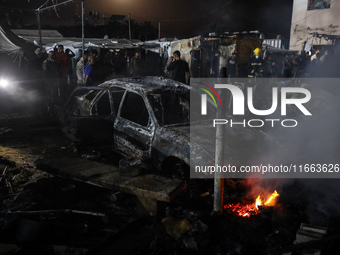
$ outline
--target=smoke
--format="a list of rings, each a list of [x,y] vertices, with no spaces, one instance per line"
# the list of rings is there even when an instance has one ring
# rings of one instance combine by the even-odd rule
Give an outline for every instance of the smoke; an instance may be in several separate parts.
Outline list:
[[[271,193],[274,189],[278,189],[279,194],[282,187],[293,184],[298,185],[301,192],[298,197],[302,199],[301,203],[306,207],[306,213],[309,223],[320,225],[327,225],[334,216],[339,214],[340,210],[339,198],[340,194],[339,178],[340,168],[340,119],[337,117],[340,110],[340,104],[338,97],[340,94],[339,79],[311,79],[307,80],[302,80],[302,87],[311,91],[311,100],[304,105],[312,114],[312,116],[306,116],[294,105],[288,108],[287,116],[275,116],[281,118],[297,119],[298,123],[297,127],[291,128],[278,127],[276,128],[269,128],[265,131],[269,136],[279,142],[280,146],[270,143],[269,147],[260,154],[255,156],[260,161],[269,161],[275,165],[290,165],[295,166],[295,170],[288,173],[282,173],[277,177],[285,179],[257,179],[249,180],[249,185],[253,186],[257,193],[262,187],[269,188]],[[297,194],[290,194],[293,201],[297,198]]]
[[[245,195],[246,200],[247,199],[253,199],[260,195],[262,199],[267,199],[275,190],[280,194],[282,190],[283,185],[286,185],[288,182],[288,180],[282,179],[268,179],[252,178],[248,178],[243,180],[243,185],[246,187],[247,191]]]
[[[303,189],[303,194],[306,198],[307,205],[306,206],[306,215],[308,216],[308,220],[310,224],[329,227],[331,228],[335,226],[330,225],[338,216],[340,212],[340,188],[338,179],[314,179],[310,180],[299,180],[298,182]]]
[[[340,104],[338,98],[340,94],[340,90],[337,86],[337,79],[316,79],[312,80],[306,80],[302,81],[302,87],[310,91],[311,95],[311,99],[308,103],[304,104],[305,108],[313,115],[306,116],[294,105],[287,105],[287,116],[277,115],[274,118],[281,119],[294,119],[297,123],[296,127],[283,127],[279,124],[272,128],[268,127],[265,132],[272,138],[279,142],[280,146],[271,143],[266,153],[257,156],[277,163],[290,164],[294,164],[295,167],[288,176],[294,178],[298,177],[309,178],[329,178],[335,170],[334,166],[331,175],[327,174],[326,168],[311,171],[308,167],[311,164],[332,164],[339,163],[338,159],[340,155],[339,150],[340,132],[340,120],[337,116],[340,109]],[[293,97],[298,97],[298,95],[293,95]]]
[[[12,113],[16,112],[34,114],[38,111],[42,111],[41,105],[44,105],[44,100],[42,92],[37,89],[39,88],[34,88],[31,83],[35,82],[19,82],[9,81],[8,86],[3,88],[0,88],[1,92],[1,108],[0,113]],[[35,83],[39,83],[36,80]]]

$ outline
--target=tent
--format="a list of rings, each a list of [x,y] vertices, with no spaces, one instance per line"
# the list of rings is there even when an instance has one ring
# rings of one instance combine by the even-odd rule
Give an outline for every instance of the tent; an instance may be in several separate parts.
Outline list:
[[[15,59],[13,60],[16,61],[14,62],[19,61],[19,65],[20,65],[22,57],[23,57],[23,52],[22,48],[16,45],[11,41],[7,38],[6,33],[0,25],[0,54],[5,54],[10,56]]]
[[[14,34],[9,27],[7,19],[7,15],[4,11],[0,11],[0,54],[2,62],[8,61],[9,57],[17,64],[20,69],[23,63],[23,60],[28,61],[33,61],[36,57],[34,52],[37,47]]]

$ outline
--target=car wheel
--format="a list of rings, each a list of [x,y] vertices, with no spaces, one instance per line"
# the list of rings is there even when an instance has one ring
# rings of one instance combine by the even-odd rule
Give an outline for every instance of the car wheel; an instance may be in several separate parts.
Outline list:
[[[172,177],[173,179],[177,179],[186,180],[187,179],[186,176],[187,175],[186,170],[186,165],[180,162],[176,163],[173,167],[172,173]]]
[[[190,176],[189,169],[188,165],[184,162],[181,160],[173,158],[166,160],[163,164],[162,171],[164,175],[173,179],[178,179],[188,181]]]

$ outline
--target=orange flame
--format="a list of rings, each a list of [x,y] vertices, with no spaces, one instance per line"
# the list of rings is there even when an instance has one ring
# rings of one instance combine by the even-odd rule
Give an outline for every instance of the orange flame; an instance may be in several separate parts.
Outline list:
[[[262,205],[262,201],[261,200],[260,195],[259,195],[256,200],[255,202],[255,206],[258,211],[260,209],[257,207]]]
[[[267,200],[264,204],[264,205],[269,206],[270,206],[271,202],[273,202],[273,198],[274,200],[278,195],[279,197],[279,195],[276,190],[272,193],[272,194]]]
[[[264,204],[262,201],[260,195],[256,198],[255,203],[251,204],[243,205],[243,207],[240,203],[234,204],[226,204],[223,209],[228,209],[232,211],[234,213],[240,216],[245,217],[250,217],[251,215],[255,215],[259,213],[260,211],[259,206],[265,205],[266,206],[273,206],[274,204],[275,198],[280,195],[276,192],[276,189],[266,201]]]

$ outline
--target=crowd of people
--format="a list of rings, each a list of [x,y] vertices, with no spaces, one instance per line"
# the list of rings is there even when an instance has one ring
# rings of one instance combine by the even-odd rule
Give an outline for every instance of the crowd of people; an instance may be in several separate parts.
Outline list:
[[[47,53],[43,50],[39,48],[35,51],[37,57],[35,65],[42,67],[41,75],[45,91],[47,110],[50,115],[55,115],[54,110],[55,106],[61,106],[67,99],[71,91],[77,86],[95,86],[101,83],[105,78],[103,75],[103,70],[101,61],[98,57],[98,51],[95,49],[90,49],[84,52],[84,57],[81,48],[75,53],[68,49],[64,49],[64,45],[58,45]]]
[[[309,52],[303,52],[298,55],[285,55],[269,54],[267,50],[263,52],[259,47],[253,50],[252,55],[245,70],[241,71],[238,62],[237,52],[235,50],[224,62],[225,66],[220,65],[222,58],[221,53],[217,50],[212,53],[209,62],[209,77],[248,78],[262,77],[275,78],[325,77],[334,76],[335,58],[328,50],[317,50],[312,54]],[[105,80],[106,75],[102,73],[103,67],[102,59],[99,58],[97,49],[91,49],[84,51],[84,55],[80,48],[75,54],[69,49],[64,49],[64,45],[58,45],[54,49],[49,51],[47,55],[39,48],[36,51],[40,65],[42,69],[42,78],[46,92],[47,104],[48,112],[52,109],[55,104],[60,105],[64,103],[73,89],[77,86],[96,86]],[[164,71],[164,75],[172,79],[186,84],[190,84],[190,74],[192,71],[186,61],[182,59],[180,51],[176,50],[168,59],[166,67]],[[130,61],[127,61],[127,75],[137,76],[144,75],[144,62],[139,51],[135,51],[133,56]]]
[[[238,77],[242,78],[246,77],[251,78],[259,77],[274,78],[298,78],[311,77],[315,78],[328,77],[336,77],[338,72],[334,68],[340,60],[335,55],[331,55],[329,50],[317,50],[313,53],[304,51],[300,54],[289,54],[285,55],[279,54],[270,54],[265,50],[263,53],[261,49],[257,48],[253,51],[252,57],[250,58],[247,66],[246,75],[242,75],[239,69],[237,58],[237,53],[233,52],[227,59],[225,67],[219,67],[218,62],[221,54],[218,52],[213,55],[210,62],[210,77],[227,77],[234,78]]]
[[[261,50],[258,48],[254,50],[253,55],[248,64],[248,77],[257,77],[280,78],[307,78],[309,77],[314,78],[335,77],[339,74],[334,68],[335,64],[339,61],[335,54],[332,57],[329,50],[315,50],[314,53],[304,51],[300,54],[295,54],[279,55],[277,56],[269,54],[265,51],[261,55]]]

